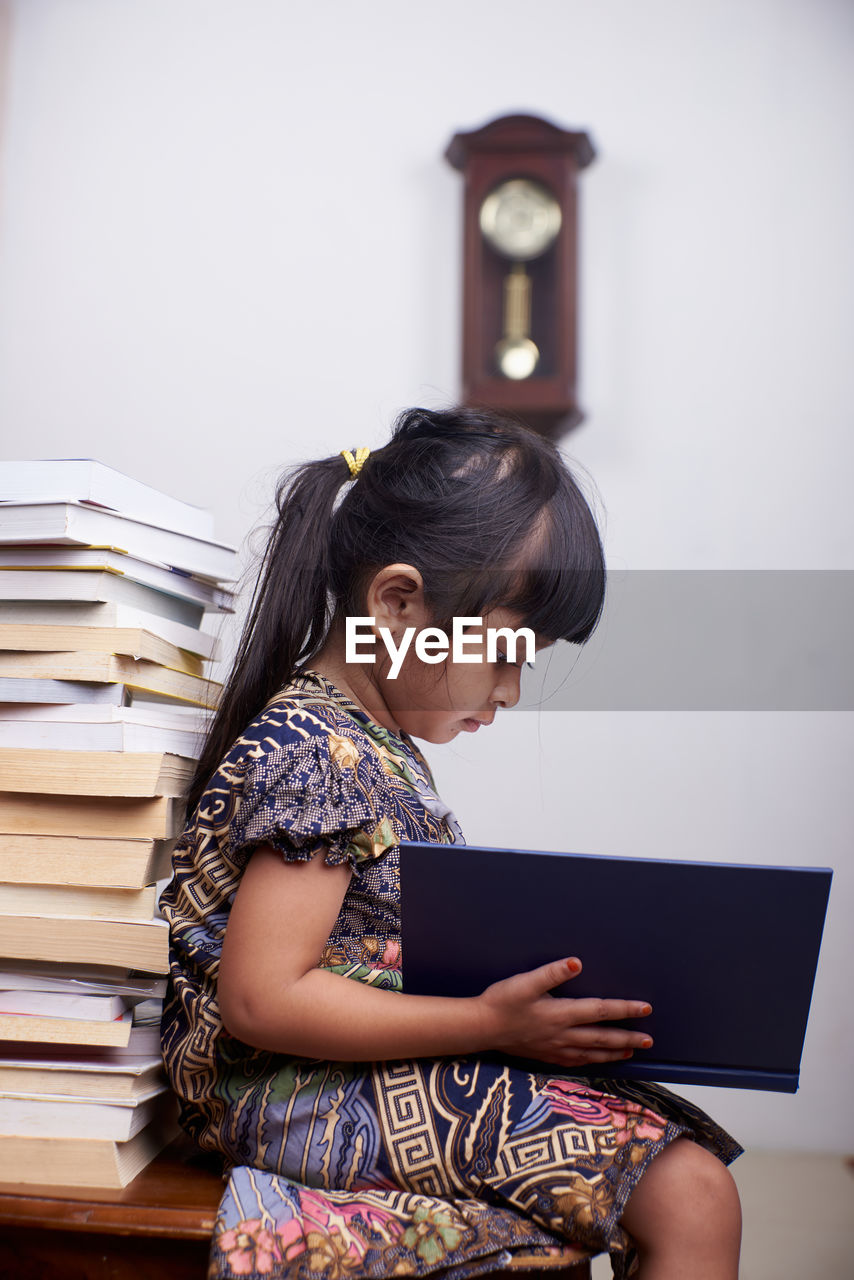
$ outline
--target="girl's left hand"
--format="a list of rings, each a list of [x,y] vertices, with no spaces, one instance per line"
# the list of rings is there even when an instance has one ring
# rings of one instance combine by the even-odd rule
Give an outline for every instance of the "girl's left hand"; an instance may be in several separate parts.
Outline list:
[[[492,984],[477,999],[485,1020],[489,1047],[517,1056],[568,1066],[619,1060],[631,1057],[635,1048],[651,1048],[652,1040],[648,1033],[600,1025],[607,1022],[647,1016],[652,1007],[645,1001],[585,997],[577,999],[550,996],[550,992],[581,972],[581,961],[573,957],[551,963]]]

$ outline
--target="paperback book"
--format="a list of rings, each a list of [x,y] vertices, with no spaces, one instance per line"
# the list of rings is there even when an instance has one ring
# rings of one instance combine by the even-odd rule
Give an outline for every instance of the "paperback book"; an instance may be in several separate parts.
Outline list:
[[[5,544],[64,543],[86,547],[116,547],[142,560],[168,564],[199,577],[207,577],[215,583],[232,582],[238,577],[236,553],[233,548],[210,540],[196,538],[171,529],[133,519],[118,513],[73,502],[5,503],[0,509],[0,538]]]
[[[8,563],[32,553],[29,547],[11,551],[0,544],[0,600],[10,602],[29,602],[42,605],[57,604],[103,604],[122,605],[167,618],[192,627],[199,627],[206,609],[233,613],[233,595],[217,585],[171,569],[126,557],[127,563],[141,565],[143,569],[126,573],[120,568],[122,552],[97,552],[98,561],[109,562],[104,566],[62,565],[63,552],[66,556],[96,556],[96,548],[50,548],[52,565],[29,569],[26,564]]]
[[[10,460],[4,463],[0,480],[0,502],[56,502],[74,501],[111,509],[128,517],[164,526],[195,538],[213,539],[213,516],[208,510],[175,498],[93,459]]]

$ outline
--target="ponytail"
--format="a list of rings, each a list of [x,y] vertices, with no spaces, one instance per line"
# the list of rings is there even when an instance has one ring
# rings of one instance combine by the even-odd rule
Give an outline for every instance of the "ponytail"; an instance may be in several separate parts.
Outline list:
[[[349,469],[341,454],[296,468],[282,479],[276,494],[277,518],[265,552],[230,675],[224,685],[218,711],[213,719],[188,794],[188,815],[193,812],[209,779],[238,735],[281,687],[291,678],[301,659],[319,648],[329,624],[329,529],[336,499]]]

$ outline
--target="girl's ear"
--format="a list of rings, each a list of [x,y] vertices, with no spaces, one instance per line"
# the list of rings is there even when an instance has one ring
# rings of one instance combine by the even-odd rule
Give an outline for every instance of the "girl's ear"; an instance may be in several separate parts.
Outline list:
[[[423,579],[419,571],[411,565],[398,563],[386,566],[375,575],[368,588],[366,595],[367,615],[372,617],[377,628],[384,626],[393,632],[412,626],[420,630],[429,623],[424,595]]]

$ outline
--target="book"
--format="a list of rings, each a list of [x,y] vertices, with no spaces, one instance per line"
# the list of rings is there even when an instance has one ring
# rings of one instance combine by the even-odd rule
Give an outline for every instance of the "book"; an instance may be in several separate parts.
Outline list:
[[[177,797],[185,793],[196,767],[193,760],[161,753],[93,752],[0,748],[0,791],[112,797]]]
[[[196,538],[209,539],[213,537],[213,517],[210,511],[170,496],[134,478],[126,476],[101,462],[91,459],[12,460],[4,462],[0,484],[0,502],[78,501],[108,508],[135,519],[162,525]]]
[[[0,1096],[0,1137],[35,1138],[67,1138],[110,1139],[114,1142],[125,1142],[175,1103],[165,1098],[165,1089],[161,1088],[148,1096],[129,1102],[92,1102],[78,1098],[29,1098]]]
[[[0,1012],[0,1042],[7,1044],[36,1043],[43,1045],[80,1046],[90,1048],[111,1047],[131,1050],[131,1037],[136,1036],[132,1050],[137,1053],[153,1051],[157,1046],[157,1040],[152,1038],[152,1027],[134,1027],[131,1011],[127,1010],[122,1016],[109,1020]]]
[[[16,722],[0,715],[0,749],[49,750],[92,752],[162,753],[193,759],[199,758],[201,743],[200,735],[191,732],[124,721],[95,723],[52,721]]]
[[[66,835],[29,835],[0,832],[0,880],[10,885],[70,885],[139,889],[169,874],[174,840],[70,836]],[[2,796],[0,796],[0,815],[2,815]]]
[[[50,914],[85,915],[97,918],[150,919],[155,911],[157,891],[154,884],[138,889],[30,883],[18,884],[0,882],[0,914],[22,913],[28,915]]]
[[[160,526],[131,519],[118,513],[73,502],[34,502],[0,505],[0,541],[7,543],[66,543],[91,547],[109,547],[121,550],[139,559],[170,565],[199,577],[208,578],[215,583],[235,581],[238,575],[236,553],[232,547],[210,540],[197,538]]]
[[[34,961],[62,961],[70,964],[102,964],[160,974],[168,973],[168,927],[164,918],[156,917],[148,921],[136,920],[102,919],[54,914],[38,915],[0,914],[0,953],[5,957]]]
[[[206,732],[212,720],[212,713],[204,709],[178,704],[141,704],[131,707],[119,707],[88,704],[0,704],[0,721],[19,723],[48,723],[52,725],[67,723],[84,725],[110,723],[118,723],[169,729],[198,734]]]
[[[149,698],[159,697],[208,708],[215,707],[220,687],[216,682],[170,669],[148,660],[138,660],[121,655],[93,652],[61,652],[29,653],[17,651],[0,651],[0,678],[30,680],[68,680],[122,685]],[[13,693],[8,701],[28,700]]]
[[[94,1051],[84,1056],[18,1057],[0,1056],[0,1092],[8,1097],[17,1094],[32,1096],[48,1094],[78,1097],[96,1101],[126,1103],[146,1097],[152,1089],[161,1089],[165,1084],[163,1065],[159,1052],[148,1056],[126,1056],[109,1058]]]
[[[113,1046],[119,1047],[128,1046],[133,1025],[129,1020],[115,1019],[107,1022],[97,1019],[64,1018],[51,1016],[40,1016],[0,1012],[0,1042],[21,1044],[34,1042],[55,1045],[77,1045],[91,1047]]]
[[[95,751],[159,752],[196,759],[200,753],[207,724],[206,713],[197,708],[169,707],[164,704],[128,707],[103,706],[95,704],[72,705],[0,704],[0,748],[43,749]]]
[[[147,631],[137,628],[126,628],[25,624],[10,624],[0,621],[0,651],[13,654],[30,653],[81,652],[126,655],[132,658],[145,660],[191,676],[202,677],[204,670],[202,658],[174,645]]]
[[[126,1002],[119,994],[101,994],[34,990],[21,988],[5,989],[0,984],[0,1015],[26,1015],[32,1018],[42,1017],[56,1019],[82,1019],[91,1021],[110,1022],[121,1017],[129,1008]]]
[[[80,704],[122,706],[130,702],[131,692],[124,684],[97,684],[74,680],[34,679],[23,677],[7,677],[0,675],[0,703],[10,703],[53,704],[57,705]]]
[[[69,831],[80,837],[168,840],[180,834],[184,824],[184,806],[175,798],[162,796],[151,798],[104,797],[18,793],[0,790],[0,832],[6,833],[0,843],[0,849],[9,835],[25,835],[60,836],[67,840]]]
[[[400,845],[403,986],[410,994],[473,996],[497,980],[573,955],[582,959],[583,971],[554,990],[557,996],[633,999],[651,1003],[652,1014],[620,1023],[652,1036],[650,1050],[636,1049],[632,1058],[570,1069],[573,1076],[595,1075],[795,1092],[832,874],[828,868],[758,866],[631,857],[614,857],[525,850],[449,846],[403,841]],[[647,909],[644,918],[625,928],[626,907],[640,903]]]
[[[158,1030],[162,1019],[163,1007],[163,998],[150,998],[133,1003],[133,1027],[156,1026]]]
[[[18,1184],[45,1184],[74,1187],[100,1187],[121,1190],[178,1134],[177,1122],[171,1118],[160,1121],[155,1119],[125,1143],[105,1139],[22,1137],[10,1135],[0,1137],[0,1165],[10,1171],[14,1170],[14,1188],[18,1191]]]
[[[28,1059],[43,1061],[55,1058],[59,1055],[65,1058],[96,1054],[106,1060],[123,1061],[127,1058],[149,1057],[160,1052],[160,1039],[159,1026],[138,1026],[131,1023],[128,1044],[89,1045],[66,1042],[31,1041],[26,1044],[26,1054]],[[0,1041],[0,1061],[20,1055],[22,1051],[22,1043],[9,1040]]]
[[[118,971],[105,966],[76,966],[72,973],[65,965],[44,963],[38,965],[6,960],[0,972],[0,989],[55,992],[77,994],[118,994],[138,1008],[137,1002],[156,998],[162,1000],[166,992],[166,979],[137,975],[129,976],[123,971]]]
[[[0,623],[4,626],[24,626],[56,629],[58,634],[63,628],[109,628],[143,631],[201,658],[212,659],[217,656],[218,640],[213,635],[168,617],[121,604],[100,602],[54,601],[0,602]],[[25,644],[5,646],[12,648],[31,648],[73,649],[75,645],[63,643]],[[103,646],[94,644],[86,647],[97,649]]]
[[[136,1135],[160,1113],[172,1105],[171,1099],[164,1106],[165,1088],[148,1097],[121,1104],[72,1099],[9,1097],[0,1095],[0,1136],[59,1138],[79,1138],[125,1142]]]
[[[8,602],[97,604],[102,603],[122,605],[171,619],[188,626],[199,627],[206,609],[233,612],[230,595],[228,610],[221,602],[222,589],[206,582],[167,568],[159,570],[176,581],[174,590],[138,581],[140,574],[133,578],[108,570],[81,567],[29,569],[7,565],[0,567],[0,600]],[[75,550],[81,555],[88,549]],[[12,557],[7,554],[2,559],[8,560]]]

